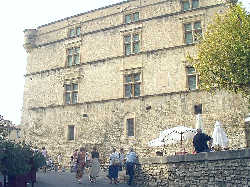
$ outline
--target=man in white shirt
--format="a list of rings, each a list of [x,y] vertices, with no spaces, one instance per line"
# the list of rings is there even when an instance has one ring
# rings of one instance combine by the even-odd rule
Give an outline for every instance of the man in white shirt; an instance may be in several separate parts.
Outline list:
[[[129,178],[128,185],[132,185],[132,184],[134,177],[134,170],[135,164],[137,160],[137,158],[136,154],[133,149],[134,148],[130,148],[129,151],[126,156],[126,165],[127,173],[129,176]]]

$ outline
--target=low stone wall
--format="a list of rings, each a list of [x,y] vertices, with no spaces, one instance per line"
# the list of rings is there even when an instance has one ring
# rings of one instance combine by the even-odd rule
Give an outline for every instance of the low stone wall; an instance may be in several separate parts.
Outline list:
[[[246,149],[242,150],[235,150],[215,152],[203,153],[195,154],[177,155],[166,157],[159,157],[140,159],[139,163],[136,168],[136,176],[135,181],[138,187],[156,187],[160,186],[181,187],[246,187],[250,186],[250,149]]]

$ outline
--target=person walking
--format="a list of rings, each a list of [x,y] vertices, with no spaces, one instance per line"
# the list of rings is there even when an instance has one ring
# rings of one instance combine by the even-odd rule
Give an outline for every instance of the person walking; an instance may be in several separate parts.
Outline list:
[[[59,153],[57,159],[58,167],[58,171],[61,170],[62,172],[62,155],[63,154]]]
[[[83,183],[81,181],[83,175],[85,163],[85,148],[81,147],[79,152],[77,156],[77,165],[76,178],[79,184]]]
[[[120,163],[119,158],[119,154],[117,153],[115,148],[113,148],[109,157],[110,161],[108,172],[108,173],[107,177],[110,179],[110,183],[111,185],[114,179],[114,183],[117,184],[118,184],[118,171],[119,161]]]
[[[136,154],[133,149],[134,148],[130,148],[129,151],[126,156],[126,171],[127,169],[126,173],[130,176],[129,177],[128,185],[132,185],[134,177],[135,171],[134,171],[137,158]]]
[[[91,159],[92,159],[90,171],[89,175],[89,179],[91,183],[96,183],[96,178],[98,175],[100,171],[99,155],[99,152],[98,152],[96,147],[93,147],[93,151],[91,153]]]

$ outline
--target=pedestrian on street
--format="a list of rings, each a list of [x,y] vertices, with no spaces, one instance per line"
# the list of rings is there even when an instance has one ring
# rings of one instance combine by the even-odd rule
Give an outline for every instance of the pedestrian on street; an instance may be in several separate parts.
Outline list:
[[[93,147],[93,151],[91,153],[91,159],[92,159],[90,171],[89,175],[89,179],[91,183],[96,183],[96,178],[98,175],[100,171],[99,155],[99,152],[98,152],[96,147]]]
[[[130,148],[129,151],[126,156],[126,172],[129,176],[129,178],[128,185],[132,185],[135,173],[135,166],[137,159],[136,153],[134,152],[133,148]]]
[[[59,153],[57,158],[58,166],[58,170],[62,170],[62,155],[63,154]]]
[[[83,183],[81,181],[84,171],[85,163],[85,156],[86,152],[85,148],[81,147],[79,152],[77,156],[77,164],[76,179],[77,179],[79,184]]]
[[[114,181],[115,182],[113,183],[118,184],[118,167],[120,162],[119,159],[119,153],[115,151],[117,150],[114,148],[113,148],[109,158],[110,160],[109,168],[107,177],[110,179],[110,184],[112,184],[113,179]]]

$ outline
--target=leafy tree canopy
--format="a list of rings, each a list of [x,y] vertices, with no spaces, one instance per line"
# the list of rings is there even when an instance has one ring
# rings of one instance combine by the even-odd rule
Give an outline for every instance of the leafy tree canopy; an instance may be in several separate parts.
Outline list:
[[[249,98],[250,92],[250,15],[242,8],[241,4],[232,4],[223,15],[217,15],[213,21],[212,24],[208,25],[207,30],[203,37],[197,45],[197,56],[195,57],[188,56],[188,60],[193,64],[199,74],[200,82],[200,89],[204,89],[211,92],[215,90],[215,88],[222,90],[223,89],[233,93],[239,93]]]

